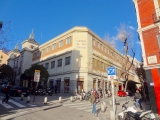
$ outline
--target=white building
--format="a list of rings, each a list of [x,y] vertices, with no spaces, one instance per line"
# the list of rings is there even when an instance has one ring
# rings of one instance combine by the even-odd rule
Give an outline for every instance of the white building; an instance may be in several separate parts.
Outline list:
[[[8,65],[9,65],[14,69],[15,75],[15,84],[18,85],[20,84],[20,75],[27,69],[31,67],[32,61],[32,51],[38,47],[39,45],[34,39],[34,35],[32,30],[32,33],[30,35],[28,39],[24,40],[24,42],[22,42],[22,48],[21,52],[18,48],[18,45],[16,45],[15,49],[11,50],[9,53]],[[28,80],[24,80],[26,81],[23,81],[23,86],[28,86]]]

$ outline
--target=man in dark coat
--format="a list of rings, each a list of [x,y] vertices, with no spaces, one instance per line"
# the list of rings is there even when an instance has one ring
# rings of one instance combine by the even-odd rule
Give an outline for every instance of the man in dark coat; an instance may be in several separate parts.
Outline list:
[[[10,95],[10,86],[7,86],[6,96],[2,101],[3,104],[4,102],[7,103],[8,103],[8,102]]]

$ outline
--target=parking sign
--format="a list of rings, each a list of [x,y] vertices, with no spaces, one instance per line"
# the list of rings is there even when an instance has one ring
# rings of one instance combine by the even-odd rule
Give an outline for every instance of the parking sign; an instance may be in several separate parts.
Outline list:
[[[35,82],[39,82],[40,76],[40,70],[35,70],[34,79]]]
[[[114,67],[109,67],[108,69],[107,67],[108,79],[116,79],[116,68]]]

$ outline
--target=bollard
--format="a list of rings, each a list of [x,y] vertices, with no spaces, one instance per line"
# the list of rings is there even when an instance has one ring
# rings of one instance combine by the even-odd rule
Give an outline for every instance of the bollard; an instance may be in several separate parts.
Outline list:
[[[105,108],[102,102],[101,104],[101,112],[105,112]]]
[[[109,104],[110,102],[110,106],[112,106],[112,101],[110,99]]]
[[[44,104],[47,104],[47,97],[45,97],[44,100]]]
[[[103,101],[104,108],[106,108],[107,107],[106,102]]]
[[[61,104],[62,100],[62,97],[59,97],[59,101]]]
[[[30,103],[30,96],[28,96],[27,99],[26,103]]]
[[[19,100],[23,101],[24,96],[25,95],[21,94],[21,99]]]
[[[80,96],[80,101],[82,101],[82,96]]]
[[[110,111],[110,120],[115,120],[115,116],[113,111],[111,109]]]
[[[73,96],[70,97],[70,102],[73,102]]]

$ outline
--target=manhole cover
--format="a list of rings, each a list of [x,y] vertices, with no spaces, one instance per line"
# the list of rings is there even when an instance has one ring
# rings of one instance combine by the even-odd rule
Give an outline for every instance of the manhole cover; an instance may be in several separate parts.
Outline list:
[[[83,115],[80,115],[80,117],[83,117]]]

